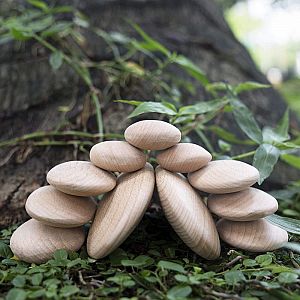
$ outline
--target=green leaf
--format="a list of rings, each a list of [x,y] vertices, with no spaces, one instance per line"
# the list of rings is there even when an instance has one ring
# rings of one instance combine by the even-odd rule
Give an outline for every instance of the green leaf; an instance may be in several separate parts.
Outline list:
[[[297,282],[298,280],[298,275],[294,273],[290,272],[283,272],[279,274],[277,278],[280,283],[288,284]]]
[[[272,145],[268,144],[261,144],[257,149],[254,156],[253,161],[253,166],[257,168],[258,169],[260,174],[260,178],[258,182],[260,184],[262,184],[265,179],[270,175],[273,170],[274,167],[277,162],[280,155],[280,150],[276,147]]]
[[[58,70],[61,66],[63,62],[63,53],[60,51],[56,51],[52,53],[49,58],[49,62],[53,70]]]
[[[164,103],[162,102],[144,102],[140,104],[139,104],[135,110],[127,117],[130,118],[137,116],[141,114],[152,112],[170,115],[175,115],[178,113],[172,109]]]
[[[185,299],[191,294],[192,290],[193,289],[189,286],[173,286],[167,293],[167,299],[172,300],[181,299]]]
[[[139,45],[145,48],[145,50],[154,51],[158,51],[162,53],[167,56],[170,56],[170,54],[169,50],[157,41],[152,38],[142,30],[142,28],[136,24],[132,23],[131,24],[134,28],[140,35],[144,40],[146,42],[142,44],[140,42]]]
[[[244,82],[240,84],[239,84],[235,87],[234,88],[234,92],[237,94],[241,93],[241,92],[254,90],[259,89],[266,88],[270,88],[271,86],[267,84],[263,84],[255,82],[249,81],[248,82]]]
[[[68,258],[68,254],[66,250],[64,249],[59,249],[58,251],[57,249],[53,255],[54,259],[59,261],[60,260],[66,260]]]
[[[207,84],[205,87],[205,88],[209,93],[213,93],[217,91],[226,91],[228,88],[228,84],[227,84],[223,82],[212,82],[214,83]]]
[[[30,33],[25,32],[16,28],[11,28],[10,32],[12,36],[15,40],[22,41],[24,41],[30,39],[31,36]]]
[[[287,231],[295,234],[300,235],[300,220],[297,220],[292,218],[282,217],[278,215],[274,214],[273,215],[267,216],[266,219],[270,222]]]
[[[43,31],[42,30],[41,36],[44,37],[48,37],[52,36],[56,34],[60,34],[70,28],[71,28],[72,24],[71,22],[65,21],[59,21],[54,24],[47,29]]]
[[[180,66],[190,75],[197,80],[204,86],[206,86],[209,82],[209,81],[204,72],[196,65],[190,60],[184,56],[183,55],[179,55],[174,58],[174,63],[178,64]]]
[[[10,258],[13,257],[13,254],[10,248],[7,244],[2,241],[0,241],[0,257],[6,258]]]
[[[262,267],[270,265],[272,263],[273,259],[272,255],[268,254],[262,254],[264,255],[260,255],[255,258],[255,261]]]
[[[135,106],[137,106],[143,103],[142,101],[132,100],[116,100],[113,102],[118,102],[127,104]]]
[[[18,288],[14,288],[10,290],[9,291],[5,299],[8,300],[25,300],[27,296],[27,295],[26,291],[23,290]]]
[[[12,280],[12,284],[16,287],[19,288],[23,288],[26,282],[26,277],[22,275],[18,275]]]
[[[44,1],[38,0],[27,0],[27,2],[31,4],[31,5],[40,9],[44,11],[47,11],[49,7],[48,6]]]
[[[159,261],[157,265],[161,268],[164,269],[175,271],[181,273],[185,273],[184,267],[182,265],[172,262],[168,261],[164,261],[162,260],[160,261]]]
[[[184,106],[180,108],[178,113],[180,116],[187,115],[191,115],[202,114],[210,112],[215,112],[219,110],[225,106],[228,102],[229,101],[225,100],[216,99],[214,100],[201,102],[194,105]]]
[[[35,273],[37,274],[34,274],[31,278],[32,285],[39,286],[42,281],[43,277],[44,276],[40,273]]]
[[[289,154],[283,154],[280,156],[281,160],[282,160],[288,164],[298,169],[300,169],[300,157],[298,156],[293,155]]]
[[[60,295],[63,297],[69,297],[79,292],[79,288],[77,286],[73,285],[66,285],[68,286],[64,286],[60,291]]]
[[[282,118],[279,122],[278,126],[275,128],[275,132],[280,136],[282,137],[283,141],[288,140],[290,137],[288,133],[289,127],[289,109],[287,109],[284,114]]]
[[[238,283],[246,280],[245,276],[244,275],[241,271],[235,270],[237,271],[230,271],[226,272],[224,276],[226,283],[230,285],[234,285]]]
[[[134,260],[122,260],[121,263],[124,266],[139,267],[137,268],[142,267],[148,266],[152,264],[153,264],[154,260],[151,257],[143,255],[139,255],[141,256],[137,256]]]
[[[231,106],[233,110],[233,114],[235,119],[239,126],[246,135],[252,140],[259,144],[262,143],[263,139],[262,133],[260,128],[257,123],[252,113],[239,99],[235,98],[231,98],[230,101]]]

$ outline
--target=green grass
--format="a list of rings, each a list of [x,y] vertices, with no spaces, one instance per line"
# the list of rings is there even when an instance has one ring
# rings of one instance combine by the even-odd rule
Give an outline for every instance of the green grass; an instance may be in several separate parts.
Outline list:
[[[84,247],[79,253],[67,253],[63,250],[56,251],[53,259],[42,265],[28,264],[14,259],[8,247],[9,238],[14,228],[3,230],[1,234],[0,254],[3,258],[0,267],[0,297],[10,300],[37,299],[186,299],[299,299],[300,286],[298,276],[300,272],[300,255],[284,250],[260,254],[254,254],[232,249],[223,244],[221,258],[215,261],[209,261],[202,259],[187,248],[179,239],[164,219],[155,215],[148,214],[124,244],[107,258],[98,260],[88,258]]]

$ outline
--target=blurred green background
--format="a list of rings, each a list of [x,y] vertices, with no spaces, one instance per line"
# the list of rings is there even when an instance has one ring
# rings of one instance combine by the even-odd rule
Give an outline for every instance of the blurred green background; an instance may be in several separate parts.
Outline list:
[[[236,36],[245,46],[250,52],[258,67],[267,77],[274,87],[280,91],[291,108],[300,117],[300,0],[217,0],[223,7],[225,16],[233,31]]]

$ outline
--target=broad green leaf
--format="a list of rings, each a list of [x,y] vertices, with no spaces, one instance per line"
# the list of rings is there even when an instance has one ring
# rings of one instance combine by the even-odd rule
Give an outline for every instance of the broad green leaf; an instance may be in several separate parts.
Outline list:
[[[17,288],[14,288],[10,290],[9,291],[5,299],[8,300],[25,300],[27,296],[27,292],[25,290]]]
[[[10,258],[13,257],[13,254],[10,248],[7,244],[2,241],[0,241],[0,257],[6,258]]]
[[[238,283],[246,280],[245,276],[244,275],[241,271],[235,270],[237,271],[230,271],[226,272],[224,276],[226,283],[230,285],[234,285]]]
[[[27,2],[31,4],[33,6],[43,10],[44,11],[48,11],[46,10],[50,7],[43,1],[37,0],[27,0]]]
[[[287,139],[286,137],[282,136],[276,132],[273,128],[267,126],[265,127],[264,127],[262,131],[263,135],[263,142],[265,143],[274,144],[281,143]]]
[[[153,264],[154,260],[151,257],[143,255],[139,255],[141,256],[137,256],[134,260],[122,260],[121,262],[123,266],[125,266],[138,267],[136,268],[148,266],[152,264]]]
[[[255,258],[255,261],[262,267],[270,265],[272,263],[273,259],[272,255],[268,254],[262,254],[264,255],[260,255]]]
[[[235,119],[239,126],[246,135],[252,140],[259,144],[262,143],[263,139],[262,133],[260,128],[257,123],[252,113],[239,99],[235,98],[231,98],[230,101],[231,106],[233,110],[233,114]]]
[[[298,169],[300,169],[300,157],[298,156],[297,156],[290,154],[283,154],[280,156],[281,160],[282,160],[288,164]]]
[[[60,295],[63,297],[69,297],[79,292],[79,288],[77,286],[73,285],[66,285],[68,286],[64,286],[60,291]]]
[[[294,273],[290,272],[283,272],[279,274],[278,277],[277,276],[279,282],[282,283],[287,284],[294,283],[298,281],[298,275]]]
[[[63,55],[61,51],[56,51],[52,53],[49,58],[49,62],[53,70],[56,70],[60,68],[63,62]]]
[[[12,284],[16,287],[19,288],[23,288],[26,282],[26,277],[23,275],[18,275],[12,280]]]
[[[137,106],[137,108],[127,117],[130,118],[137,116],[141,114],[152,112],[170,115],[175,115],[178,113],[172,109],[171,109],[163,103],[161,102],[144,102]]]
[[[60,250],[56,250],[53,255],[54,259],[57,260],[66,260],[68,258],[68,254],[66,250],[62,249],[58,249]]]
[[[22,41],[24,41],[30,39],[31,36],[30,33],[25,32],[16,28],[11,28],[10,32],[12,36],[15,40]]]
[[[159,268],[175,271],[181,273],[185,273],[184,267],[181,265],[180,264],[168,261],[164,261],[162,260],[158,262],[158,267],[161,267]]]
[[[261,144],[257,149],[254,156],[253,161],[253,166],[257,168],[258,169],[260,174],[260,178],[258,182],[260,184],[262,184],[265,179],[269,177],[269,176],[272,172],[274,167],[277,162],[280,155],[280,150],[274,146],[270,144]]]
[[[178,113],[180,116],[187,115],[193,115],[202,114],[210,112],[214,112],[219,110],[225,106],[227,104],[227,100],[223,100],[217,99],[216,100],[206,101],[201,102],[194,105],[185,106],[180,108]]]
[[[172,300],[183,299],[187,299],[187,297],[191,294],[192,290],[193,289],[189,286],[173,286],[167,293],[167,299]]]
[[[35,273],[37,274],[32,275],[31,279],[32,285],[39,286],[41,284],[43,277],[44,276],[40,273]]]
[[[289,127],[289,109],[287,109],[284,114],[282,118],[279,122],[278,126],[276,127],[274,131],[280,136],[282,137],[283,141],[288,140],[290,137],[288,133]]]
[[[171,55],[170,54],[169,50],[157,41],[152,38],[142,30],[142,28],[136,24],[132,23],[131,24],[134,28],[140,35],[144,40],[145,42],[143,45],[143,46],[146,50],[153,51],[158,51],[162,53],[167,56]],[[141,43],[140,44],[141,46]]]
[[[244,82],[234,87],[234,92],[237,94],[241,93],[241,92],[254,90],[264,88],[270,88],[271,86],[267,84],[263,84],[255,82],[249,81],[248,82]]]
[[[118,102],[127,104],[135,106],[137,106],[143,103],[142,101],[132,100],[116,100],[113,102]]]
[[[228,88],[228,84],[227,84],[223,82],[212,82],[214,83],[210,83],[205,86],[205,88],[208,92],[213,93],[217,91],[226,91]]]
[[[273,215],[267,216],[266,219],[270,222],[282,228],[291,233],[295,233],[294,234],[300,235],[300,220],[297,220],[292,218],[282,217],[278,215],[274,214]]]
[[[179,55],[174,58],[174,63],[178,64],[180,66],[190,75],[197,80],[204,86],[206,86],[209,82],[209,81],[204,72],[196,65],[190,60],[184,56],[180,55]]]

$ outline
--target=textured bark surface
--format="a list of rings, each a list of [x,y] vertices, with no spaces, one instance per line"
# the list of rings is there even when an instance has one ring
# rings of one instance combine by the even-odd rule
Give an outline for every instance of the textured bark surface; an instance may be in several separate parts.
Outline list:
[[[258,70],[244,47],[236,40],[225,21],[219,8],[210,0],[94,0],[84,1],[58,0],[57,4],[71,4],[76,6],[89,16],[93,24],[107,31],[119,31],[132,36],[136,35],[125,19],[129,19],[140,25],[144,30],[171,50],[186,55],[204,70],[211,81],[227,81],[233,84],[249,80],[267,83],[266,79]],[[66,116],[58,111],[58,107],[72,104],[73,108],[67,117],[76,118],[84,106],[83,88],[74,72],[66,65],[55,73],[49,68],[47,52],[36,43],[21,44],[11,44],[1,46],[0,59],[0,138],[4,140],[37,130],[55,129]],[[17,148],[0,150],[0,179],[2,187],[0,191],[0,227],[27,218],[23,207],[27,196],[38,186],[45,184],[45,173],[52,166],[62,161],[77,158],[71,147],[59,148],[35,148],[27,147],[23,149]],[[273,88],[244,94],[243,99],[257,116],[258,121],[262,124],[272,125],[279,119],[285,108],[284,101]],[[128,122],[125,118],[126,111],[122,105],[109,103],[103,107],[105,125],[107,132],[122,132]],[[93,36],[87,36],[88,40],[87,50],[90,56],[100,61],[109,58],[105,45],[95,41]],[[144,88],[133,87],[125,90],[123,97],[138,99],[151,98],[151,92]],[[205,94],[204,90],[199,90],[197,96],[192,99],[185,99],[186,103],[190,103],[195,99],[202,99]],[[286,181],[285,172],[281,170],[274,178],[275,181]],[[0,10],[4,15],[9,9],[9,3],[0,3]],[[99,78],[98,88],[103,87]],[[9,159],[9,163],[3,164]]]

